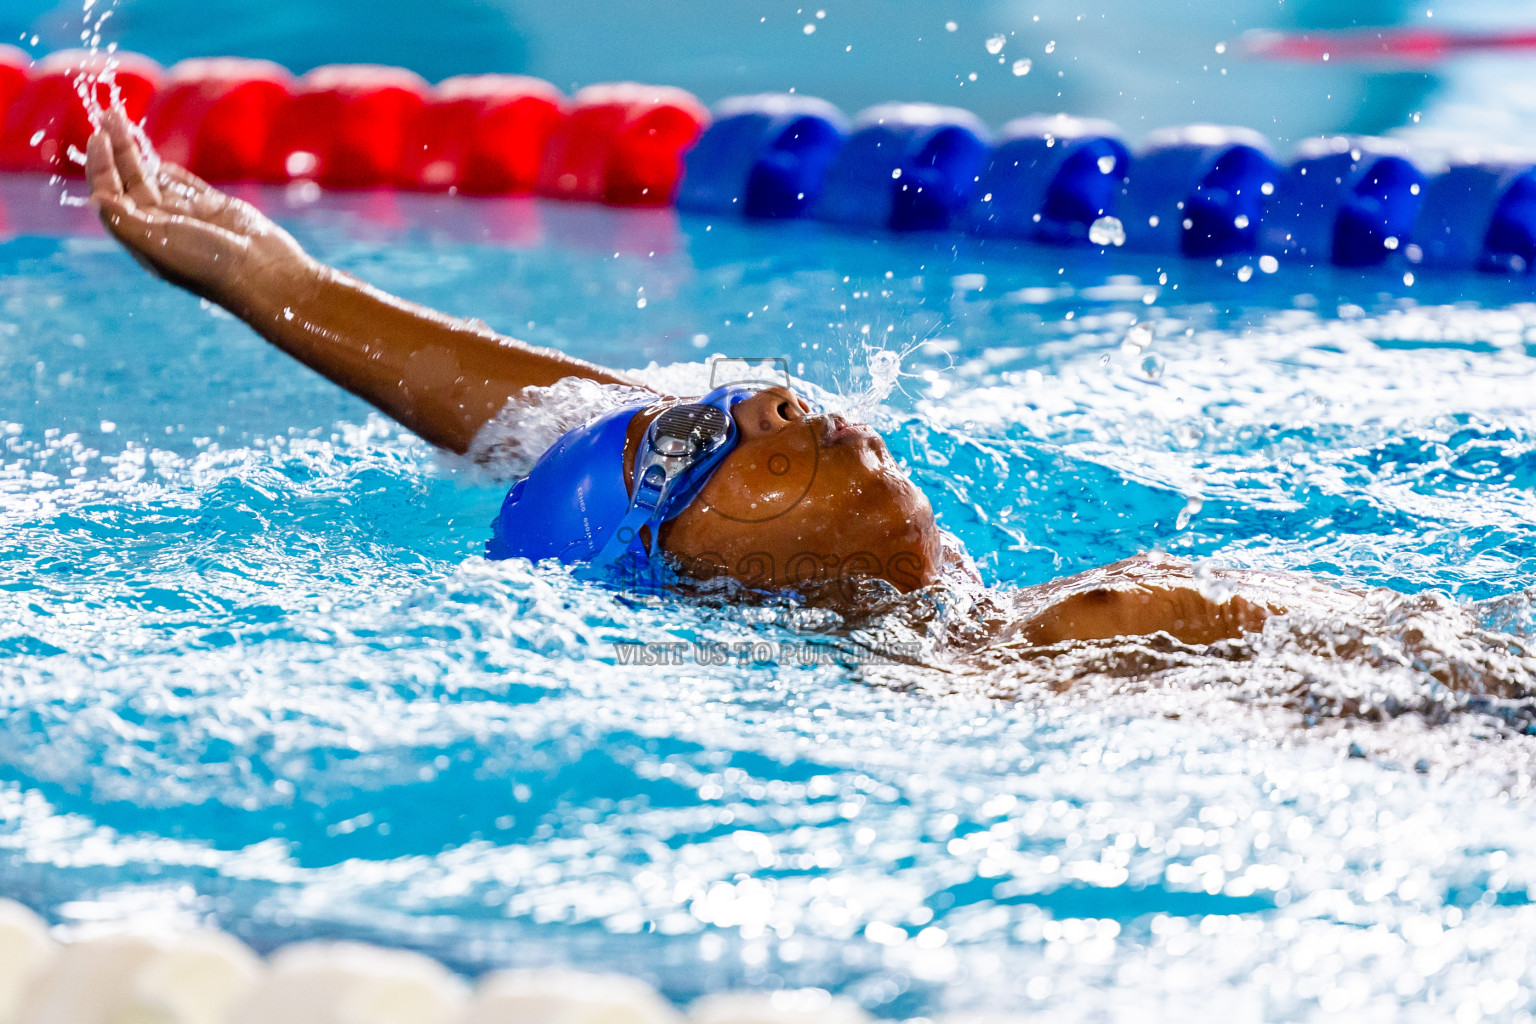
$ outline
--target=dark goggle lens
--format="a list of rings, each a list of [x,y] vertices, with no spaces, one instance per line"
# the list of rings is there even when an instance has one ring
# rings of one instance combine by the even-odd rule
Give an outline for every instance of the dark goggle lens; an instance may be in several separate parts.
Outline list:
[[[725,413],[717,407],[706,405],[686,405],[670,408],[659,415],[652,427],[655,447],[663,454],[673,456],[691,455],[710,450],[727,440],[729,430],[729,422]]]

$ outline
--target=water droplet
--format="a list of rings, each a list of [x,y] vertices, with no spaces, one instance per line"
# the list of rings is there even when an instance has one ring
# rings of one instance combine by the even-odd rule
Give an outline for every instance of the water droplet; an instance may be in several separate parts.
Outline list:
[[[643,296],[637,299],[637,308],[644,309],[647,305],[647,299]]]
[[[1174,429],[1174,439],[1179,446],[1186,449],[1196,448],[1204,439],[1204,431],[1194,424],[1184,424]]]
[[[1253,277],[1253,266],[1245,265],[1240,267],[1237,273],[1238,280],[1242,282],[1247,282]]]
[[[1275,187],[1272,182],[1264,182],[1261,186],[1261,193],[1266,196],[1274,195]]]
[[[994,55],[1001,53],[1006,43],[1006,37],[1002,34],[995,34],[986,40],[985,45],[987,52]]]
[[[891,177],[894,179],[898,179],[902,176],[902,171],[899,167],[892,170]]]
[[[1122,223],[1116,218],[1111,216],[1103,216],[1094,221],[1090,226],[1089,233],[1089,239],[1093,244],[1101,246],[1120,246],[1124,244],[1126,236]]]
[[[1400,243],[1398,238],[1395,236],[1390,236],[1383,240],[1383,247],[1390,251],[1398,249]]]
[[[1046,44],[1044,52],[1048,54],[1054,53],[1056,48],[1056,42],[1053,39]]]
[[[1161,377],[1166,367],[1166,361],[1160,354],[1153,352],[1144,355],[1139,364],[1140,373],[1147,379],[1155,381]]]
[[[1186,529],[1194,516],[1199,514],[1203,507],[1203,500],[1196,496],[1191,496],[1177,516],[1175,526],[1179,530]]]
[[[1266,274],[1272,274],[1276,272],[1279,266],[1278,261],[1273,255],[1263,255],[1259,261],[1259,269]]]
[[[1032,68],[1032,61],[1028,58],[1015,60],[1012,65],[1012,72],[1014,76],[1023,76],[1028,74]]]
[[[1240,214],[1234,218],[1234,226],[1240,230],[1246,229],[1249,226],[1250,222],[1249,218],[1244,214]]]
[[[1152,325],[1142,323],[1132,326],[1127,332],[1122,342],[1122,350],[1132,354],[1138,354],[1150,347],[1154,339]]]
[[[870,378],[869,393],[878,403],[888,397],[894,389],[900,373],[900,354],[882,348],[869,354],[867,365]]]
[[[45,130],[40,129],[33,134],[29,140],[29,146],[34,147],[39,146],[45,135]]]
[[[1106,155],[1099,158],[1097,162],[1097,166],[1102,174],[1108,175],[1114,172],[1117,162],[1116,158],[1112,155]]]
[[[1411,272],[1406,272],[1403,277],[1404,286],[1412,286],[1415,281],[1415,275]]]
[[[808,23],[803,27],[804,34],[809,35],[813,34],[816,30],[816,27],[814,23]]]
[[[945,30],[952,33],[958,30],[958,23],[951,20],[945,23]]]
[[[1218,54],[1224,54],[1227,48],[1225,42],[1220,42],[1215,45],[1215,52]]]

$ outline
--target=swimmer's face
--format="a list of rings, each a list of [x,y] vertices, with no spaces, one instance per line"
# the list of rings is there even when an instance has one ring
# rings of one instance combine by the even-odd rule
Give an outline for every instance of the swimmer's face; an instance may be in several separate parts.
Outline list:
[[[737,404],[732,411],[740,436],[739,445],[717,468],[697,498],[661,531],[662,546],[692,575],[707,578],[724,574],[760,589],[803,588],[813,584],[851,584],[860,578],[883,578],[905,593],[936,581],[941,558],[939,534],[928,499],[901,470],[879,436],[868,427],[836,416],[813,416],[805,402],[783,388],[769,388]]]

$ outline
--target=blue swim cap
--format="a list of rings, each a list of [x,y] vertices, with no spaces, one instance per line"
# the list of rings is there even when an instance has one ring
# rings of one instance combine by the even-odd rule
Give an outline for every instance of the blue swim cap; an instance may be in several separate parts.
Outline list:
[[[670,406],[651,422],[633,458],[635,493],[626,486],[623,458],[628,430],[636,415],[656,403],[635,404],[604,414],[563,435],[507,493],[486,548],[487,559],[523,558],[536,561],[552,557],[566,563],[612,564],[633,553],[645,559],[656,553],[645,548],[640,528],[650,526],[650,544],[655,547],[657,527],[681,513],[700,491],[718,465],[740,442],[730,409],[759,390],[755,388],[728,384],[689,404]],[[701,438],[706,430],[713,430],[708,447],[679,455],[695,435]]]

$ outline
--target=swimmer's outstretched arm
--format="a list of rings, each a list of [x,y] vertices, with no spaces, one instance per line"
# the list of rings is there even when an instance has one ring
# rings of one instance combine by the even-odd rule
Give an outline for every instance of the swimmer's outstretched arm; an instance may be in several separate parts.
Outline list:
[[[499,335],[479,321],[455,318],[387,294],[309,257],[292,237],[248,203],[228,196],[175,165],[162,164],[157,174],[149,175],[124,117],[113,110],[88,145],[87,171],[94,201],[108,230],[144,265],[163,278],[232,312],[273,344],[342,387],[368,401],[428,441],[456,452],[466,452],[477,430],[500,411],[511,396],[526,386],[547,385],[569,375],[605,382],[636,383],[611,370]]]

